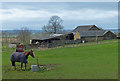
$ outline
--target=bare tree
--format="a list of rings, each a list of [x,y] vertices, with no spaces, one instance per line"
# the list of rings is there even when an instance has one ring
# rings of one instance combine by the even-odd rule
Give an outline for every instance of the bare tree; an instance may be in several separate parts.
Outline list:
[[[26,45],[27,44],[28,44],[31,37],[31,33],[29,29],[26,27],[22,27],[21,30],[18,31],[18,37],[20,41]]]
[[[9,40],[7,39],[9,39],[8,34],[9,36],[8,31],[2,31],[2,44],[3,46],[7,46],[8,47]]]
[[[40,32],[35,32],[32,36],[33,40],[34,38],[38,38],[42,37],[42,33]]]
[[[54,33],[54,34],[62,32],[63,27],[62,24],[63,20],[58,16],[52,16],[49,21],[48,24],[49,25],[43,26],[42,30],[44,31],[42,32],[49,33]]]

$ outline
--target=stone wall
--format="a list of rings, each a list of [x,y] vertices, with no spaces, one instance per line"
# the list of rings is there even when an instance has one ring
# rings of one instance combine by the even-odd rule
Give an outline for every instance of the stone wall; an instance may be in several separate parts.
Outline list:
[[[100,41],[104,40],[104,37],[96,37],[98,38],[94,37],[83,37],[82,39],[86,41],[87,42],[91,42]]]

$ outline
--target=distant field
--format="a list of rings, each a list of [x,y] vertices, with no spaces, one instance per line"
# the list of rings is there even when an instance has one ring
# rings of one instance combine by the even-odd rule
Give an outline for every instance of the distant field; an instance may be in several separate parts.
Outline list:
[[[48,70],[41,72],[32,72],[31,70],[23,71],[18,71],[21,68],[19,67],[18,67],[16,72],[12,70],[10,59],[10,55],[14,49],[11,51],[9,50],[2,53],[2,65],[3,76],[2,74],[3,79],[117,79],[118,77],[118,42],[115,40],[113,40],[113,42],[103,43],[100,44],[86,45],[75,47],[57,48],[46,50],[41,51],[39,50],[34,50],[35,56],[38,56],[39,58],[39,63],[42,64],[56,64],[56,67],[55,65],[54,69],[47,71]],[[30,57],[28,60],[28,65],[32,65],[36,64],[36,58],[34,58]],[[17,63],[17,65],[20,65],[20,63]]]

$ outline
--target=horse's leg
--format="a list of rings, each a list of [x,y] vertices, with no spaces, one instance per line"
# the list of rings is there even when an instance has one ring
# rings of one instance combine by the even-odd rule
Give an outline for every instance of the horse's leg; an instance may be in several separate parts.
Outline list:
[[[22,69],[23,63],[21,63],[21,71]]]
[[[26,69],[26,62],[25,64],[25,71]]]
[[[15,62],[12,62],[12,66],[14,66],[14,70],[16,70]]]
[[[15,71],[16,69],[16,64],[15,66]]]

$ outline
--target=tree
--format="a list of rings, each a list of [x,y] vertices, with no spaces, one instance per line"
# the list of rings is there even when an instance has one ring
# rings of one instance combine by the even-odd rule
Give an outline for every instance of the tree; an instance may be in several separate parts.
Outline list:
[[[32,34],[32,39],[40,38],[42,36],[41,32],[34,32],[36,33]]]
[[[18,37],[20,41],[26,45],[27,44],[28,44],[31,37],[31,34],[30,30],[26,27],[22,27],[21,30],[18,30]]]
[[[45,26],[43,26],[42,30],[44,31],[42,32],[49,33],[54,33],[54,34],[62,32],[63,27],[62,24],[63,20],[58,16],[52,16],[49,21],[47,25]]]
[[[7,31],[2,31],[2,44],[4,48],[4,46],[8,47],[9,40],[7,39],[9,39],[8,34],[9,36],[9,32]]]

